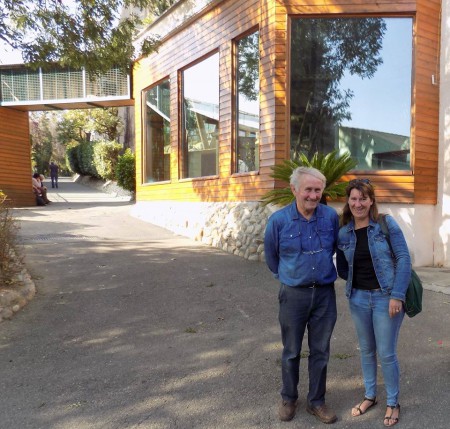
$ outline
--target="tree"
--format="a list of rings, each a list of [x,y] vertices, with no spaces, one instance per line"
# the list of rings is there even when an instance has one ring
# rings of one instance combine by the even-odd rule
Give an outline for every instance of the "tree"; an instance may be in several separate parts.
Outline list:
[[[354,18],[323,18],[299,20],[292,28],[291,67],[291,158],[294,159],[304,152],[309,158],[316,152],[327,153],[334,149],[329,142],[334,142],[335,127],[346,119],[352,119],[348,107],[353,94],[350,89],[344,90],[339,87],[345,72],[364,78],[372,78],[382,61],[381,52],[383,37],[387,27],[383,18],[363,18]]]
[[[117,108],[99,108],[97,109],[88,109],[67,111],[63,113],[61,118],[57,125],[57,137],[59,142],[64,145],[74,141],[81,142],[89,142],[95,139],[103,139],[111,141],[117,140],[123,130],[123,126],[122,119],[119,117]]]
[[[113,141],[118,140],[119,136],[123,130],[124,126],[122,120],[118,114],[118,108],[112,107],[113,108],[97,109],[92,109],[92,117],[94,121],[94,131],[101,136],[104,136],[106,140]]]
[[[238,75],[238,86],[240,94],[245,95],[248,100],[255,101],[259,99],[259,85],[254,85],[259,79],[259,62],[260,58],[259,53],[259,32],[255,32],[243,38],[239,42],[239,52]]]
[[[49,164],[53,151],[53,145],[54,137],[51,128],[51,120],[49,116],[45,114],[33,114],[30,118],[30,131],[31,149],[33,164],[36,171],[41,174],[47,173]]]
[[[86,110],[70,110],[63,113],[60,121],[57,126],[57,136],[59,142],[64,145],[74,141],[79,142],[87,141],[88,143],[91,139],[91,136],[94,129],[94,121],[91,114],[91,108]]]
[[[84,67],[91,77],[104,73],[115,67],[120,68],[123,72],[128,73],[133,60],[139,55],[147,55],[156,50],[158,45],[158,38],[147,38],[137,52],[132,42],[144,23],[147,14],[160,15],[177,0],[75,0],[68,2],[61,0],[0,0],[0,40],[13,48],[21,50],[24,62],[33,66],[45,68],[52,64],[76,69]]]

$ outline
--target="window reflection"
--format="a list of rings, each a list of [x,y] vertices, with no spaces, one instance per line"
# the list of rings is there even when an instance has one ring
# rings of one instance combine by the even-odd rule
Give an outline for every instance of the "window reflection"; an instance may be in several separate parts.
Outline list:
[[[234,171],[241,172],[255,171],[259,169],[259,32],[255,32],[241,39],[237,43],[237,62],[236,66],[237,88],[237,98],[236,114],[237,132],[236,158],[237,164]]]
[[[144,179],[144,183],[154,182],[159,181],[170,180],[170,83],[168,79],[163,82],[144,92],[145,108],[145,139],[144,168],[145,174]]]
[[[295,19],[292,24],[291,47],[291,157],[295,158],[300,152],[310,156],[317,151],[327,153],[337,148],[341,153],[349,151],[358,162],[356,169],[372,170],[385,169],[403,170],[410,169],[411,86],[412,60],[412,18],[353,18]]]
[[[219,55],[218,53],[187,69],[183,73],[183,150],[184,168],[181,176],[191,178],[218,174],[218,147],[219,125]]]

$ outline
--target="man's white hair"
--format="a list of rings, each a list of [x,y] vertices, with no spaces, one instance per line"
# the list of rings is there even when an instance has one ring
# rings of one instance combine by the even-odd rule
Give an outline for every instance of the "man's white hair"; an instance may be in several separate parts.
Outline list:
[[[326,177],[320,171],[315,168],[309,167],[297,167],[292,173],[290,177],[290,184],[295,188],[293,189],[298,190],[298,185],[302,176],[306,175],[310,175],[322,181],[323,183],[323,188],[325,188],[326,184]]]

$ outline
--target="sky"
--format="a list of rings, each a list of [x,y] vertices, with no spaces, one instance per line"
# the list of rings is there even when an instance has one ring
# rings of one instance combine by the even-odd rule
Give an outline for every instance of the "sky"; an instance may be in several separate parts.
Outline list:
[[[22,57],[20,51],[14,50],[13,50],[7,45],[2,42],[0,42],[0,64],[6,65],[9,64],[22,64],[23,62]]]
[[[412,50],[412,18],[391,18],[386,20],[387,29],[383,42],[382,52],[383,64],[379,66],[373,78],[364,80],[347,74],[341,82],[341,88],[351,88],[355,95],[350,104],[350,110],[352,114],[352,120],[343,122],[344,126],[392,133],[406,136],[410,136],[411,118],[410,110],[411,106]]]
[[[0,64],[4,65],[13,64],[23,64],[24,62],[22,58],[21,52],[17,50],[14,50],[2,41],[0,41]],[[75,4],[75,0],[62,0],[62,3],[68,7],[73,10]]]

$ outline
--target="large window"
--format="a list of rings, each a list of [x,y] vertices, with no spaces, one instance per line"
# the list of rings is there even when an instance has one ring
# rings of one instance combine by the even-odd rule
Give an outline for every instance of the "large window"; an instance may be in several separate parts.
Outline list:
[[[242,172],[255,171],[259,169],[259,32],[257,31],[237,41],[236,44],[237,59],[236,64],[236,83],[237,81],[236,96],[236,161],[235,172]]]
[[[410,170],[412,43],[412,18],[403,17],[395,18],[367,17],[363,18],[330,18],[296,19],[292,20],[291,45],[291,88],[290,101],[291,136],[290,146],[292,159],[300,152],[310,156],[317,151],[327,153],[335,149],[342,153],[347,151],[358,161],[357,170]]]
[[[168,79],[144,92],[145,131],[144,172],[143,182],[146,183],[170,180],[170,83]]]
[[[191,178],[214,175],[218,174],[218,148],[219,126],[219,54],[217,53],[183,71],[183,138],[182,142],[183,154],[182,178]]]

